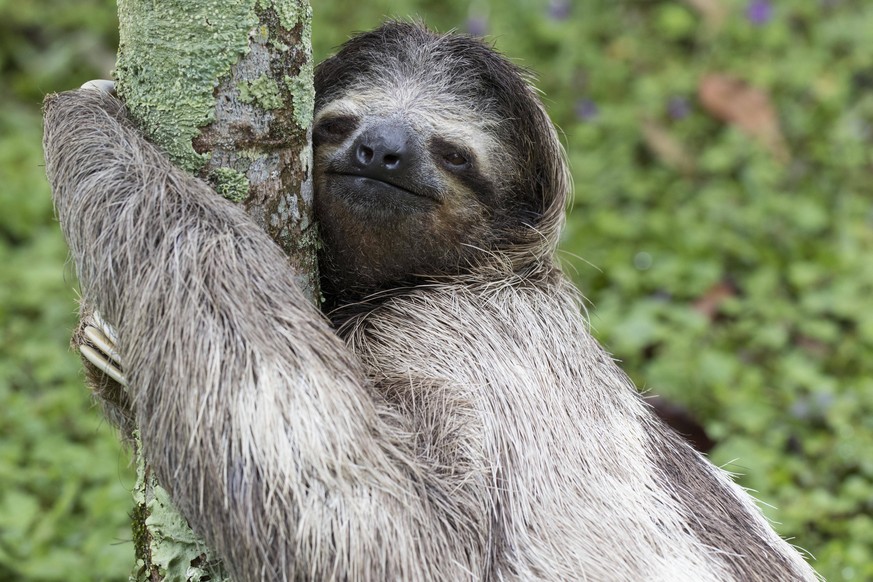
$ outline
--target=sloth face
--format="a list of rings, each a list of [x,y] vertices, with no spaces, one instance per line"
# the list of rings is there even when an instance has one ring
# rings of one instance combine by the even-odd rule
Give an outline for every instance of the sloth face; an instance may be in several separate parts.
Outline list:
[[[495,154],[485,132],[471,123],[466,126],[415,104],[424,101],[412,87],[394,85],[367,92],[350,94],[319,112],[313,131],[315,159],[316,209],[325,245],[323,265],[331,282],[347,289],[371,290],[414,277],[457,273],[476,244],[486,238],[490,209],[500,184],[495,177]]]
[[[405,284],[417,278],[461,274],[490,254],[523,244],[562,187],[563,160],[551,124],[517,68],[478,40],[458,35],[438,35],[413,24],[389,23],[379,29],[355,37],[316,70],[316,114],[313,133],[316,212],[324,245],[320,262],[327,295],[354,295]]]

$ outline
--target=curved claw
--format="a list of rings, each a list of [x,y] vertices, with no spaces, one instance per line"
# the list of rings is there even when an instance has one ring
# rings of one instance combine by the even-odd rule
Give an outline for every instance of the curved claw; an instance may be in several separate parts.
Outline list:
[[[113,327],[103,319],[100,313],[95,310],[92,314],[92,318],[101,331],[102,331],[112,344],[112,348],[114,351],[114,345],[118,343],[118,338],[117,333]]]
[[[117,364],[118,367],[123,367],[123,363],[121,357],[115,349],[115,339],[107,337],[104,331],[90,325],[85,327],[83,331],[84,335],[113,365]]]
[[[84,344],[79,346],[79,350],[82,355],[97,368],[114,380],[123,386],[127,387],[127,380],[119,368],[115,367],[107,357],[92,347]]]
[[[84,338],[90,343],[79,345],[79,352],[96,367],[121,385],[127,387],[127,381],[122,371],[123,367],[123,361],[116,349],[118,338],[115,329],[103,319],[101,315],[95,311],[90,315],[90,323],[85,325],[83,332]]]
[[[85,83],[81,86],[81,89],[97,90],[111,95],[115,95],[115,85],[114,81],[110,80],[96,79],[98,80],[92,80]]]

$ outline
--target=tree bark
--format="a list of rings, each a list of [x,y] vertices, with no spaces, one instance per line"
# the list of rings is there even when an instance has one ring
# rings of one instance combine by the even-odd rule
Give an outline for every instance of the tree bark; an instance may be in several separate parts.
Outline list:
[[[245,0],[225,3],[200,0],[118,0],[120,43],[116,73],[118,94],[146,135],[166,151],[175,163],[212,183],[218,193],[242,205],[283,249],[297,270],[299,286],[315,301],[319,297],[316,258],[317,236],[312,217],[311,128],[314,93],[312,84],[311,11],[306,0]],[[226,580],[216,557],[192,531],[173,506],[168,492],[159,486],[139,455],[137,442],[138,469],[133,526],[137,562],[134,580]]]

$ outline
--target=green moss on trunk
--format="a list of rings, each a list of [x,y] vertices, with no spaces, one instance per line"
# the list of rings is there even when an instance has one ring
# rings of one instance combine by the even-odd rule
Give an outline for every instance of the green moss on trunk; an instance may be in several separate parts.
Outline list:
[[[199,170],[208,159],[208,155],[196,152],[191,142],[215,117],[215,90],[220,79],[229,74],[232,66],[249,50],[248,33],[259,22],[255,10],[256,0],[242,0],[234,2],[202,2],[186,0],[118,0],[120,41],[116,73],[119,96],[128,104],[131,114],[146,134],[164,149],[175,163],[192,173]]]

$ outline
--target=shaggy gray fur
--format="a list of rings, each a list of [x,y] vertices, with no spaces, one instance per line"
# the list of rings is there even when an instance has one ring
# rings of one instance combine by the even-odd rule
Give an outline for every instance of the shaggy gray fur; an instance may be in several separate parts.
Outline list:
[[[117,100],[93,90],[51,96],[46,105],[45,153],[58,216],[76,264],[84,301],[116,325],[134,414],[142,435],[144,454],[195,529],[218,551],[237,580],[689,580],[813,580],[817,577],[798,553],[774,533],[746,493],[654,418],[624,374],[590,336],[577,293],[551,260],[560,219],[553,212],[565,193],[547,207],[537,250],[526,255],[490,249],[473,271],[385,294],[346,317],[339,332],[303,297],[281,252],[241,209],[214,194],[206,184],[177,170],[131,126]],[[541,127],[546,139],[559,151],[552,128]]]

